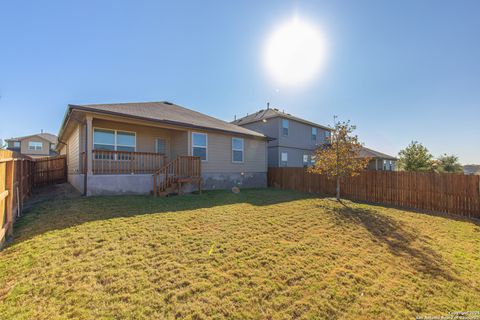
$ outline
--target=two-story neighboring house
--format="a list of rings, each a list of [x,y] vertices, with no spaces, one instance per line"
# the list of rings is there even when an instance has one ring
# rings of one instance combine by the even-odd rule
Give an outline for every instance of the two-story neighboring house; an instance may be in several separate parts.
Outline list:
[[[53,156],[57,154],[55,151],[58,139],[56,135],[48,133],[41,133],[27,136],[5,139],[5,141],[7,144],[7,149],[13,151],[19,152],[22,154],[27,155],[34,158],[39,157]]]
[[[269,138],[268,147],[268,163],[269,167],[300,167],[310,165],[313,161],[312,157],[314,150],[323,144],[327,143],[331,132],[331,128],[299,118],[273,108],[268,108],[242,118],[234,120],[232,123],[264,134]]]

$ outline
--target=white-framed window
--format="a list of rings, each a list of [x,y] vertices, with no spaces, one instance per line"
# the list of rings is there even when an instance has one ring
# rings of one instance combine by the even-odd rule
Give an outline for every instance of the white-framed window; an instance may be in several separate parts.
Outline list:
[[[240,138],[232,138],[232,162],[236,163],[240,163],[244,162],[244,139]]]
[[[28,144],[28,150],[42,150],[42,146],[43,146],[42,142],[34,141],[29,141]]]
[[[194,156],[198,156],[203,161],[207,161],[208,159],[208,135],[204,133],[200,133],[192,132],[192,155]]]
[[[283,166],[287,166],[288,162],[288,153],[286,152],[281,152],[281,165]]]
[[[94,128],[93,139],[94,146],[94,150],[118,151],[122,151],[135,152],[136,148],[136,133],[127,131],[107,129],[98,128]],[[97,159],[114,159],[113,153],[111,156],[97,154],[95,157]],[[130,156],[127,154],[120,154],[116,155],[118,160],[129,160]]]
[[[308,166],[310,162],[309,161],[309,155],[305,154],[303,156],[303,166]]]
[[[155,141],[155,151],[156,153],[166,155],[167,151],[167,140],[163,138],[156,138]]]
[[[312,141],[316,141],[317,139],[317,128],[313,127],[311,129],[311,139]]]
[[[330,140],[331,134],[331,132],[327,130],[324,132],[324,138],[326,141]]]
[[[289,130],[289,120],[287,119],[282,119],[282,133],[284,136],[288,136]]]
[[[21,145],[20,141],[14,141],[13,144],[13,148],[20,148],[21,146]]]
[[[388,170],[388,160],[383,160],[383,170],[386,170],[384,171]]]

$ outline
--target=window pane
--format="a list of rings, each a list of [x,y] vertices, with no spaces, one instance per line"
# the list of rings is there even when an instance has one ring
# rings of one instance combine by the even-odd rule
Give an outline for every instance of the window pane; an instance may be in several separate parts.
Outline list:
[[[317,128],[312,127],[312,135],[317,135]]]
[[[201,146],[206,147],[207,142],[206,141],[206,134],[202,134],[194,133],[192,134],[193,142],[193,146]]]
[[[98,144],[94,144],[94,149],[97,150],[109,150],[113,151],[114,150],[114,146],[112,145],[106,145]]]
[[[308,155],[303,155],[303,163],[306,164],[308,163]]]
[[[288,135],[288,128],[283,128],[282,131],[283,135]]]
[[[42,148],[42,143],[40,142],[33,141],[29,141],[28,144],[28,149],[33,150],[41,150]]]
[[[201,160],[206,160],[206,148],[202,147],[193,147],[193,156],[197,156],[201,158]]]
[[[232,141],[232,146],[234,150],[243,150],[243,139],[235,138],[233,138]]]
[[[238,162],[243,162],[243,151],[234,150],[233,153],[233,161]]]
[[[114,145],[115,143],[114,131],[109,130],[95,129],[94,130],[94,144],[109,144]]]
[[[286,119],[282,119],[282,127],[284,128],[288,128],[289,126],[289,121]]]
[[[157,153],[162,154],[166,154],[166,140],[164,139],[157,139],[156,142],[156,149]]]
[[[281,155],[281,161],[286,161],[284,162],[288,161],[288,153],[284,152],[282,152]]]
[[[135,146],[135,133],[117,131],[117,145],[131,146],[131,147]]]

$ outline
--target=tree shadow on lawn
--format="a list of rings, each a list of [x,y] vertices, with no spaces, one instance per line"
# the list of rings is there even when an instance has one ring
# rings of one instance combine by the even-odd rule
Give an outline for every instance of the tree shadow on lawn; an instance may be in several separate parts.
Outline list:
[[[378,213],[373,209],[349,207],[346,203],[342,202],[340,206],[325,208],[328,212],[332,213],[335,220],[338,225],[353,224],[360,225],[371,234],[372,238],[386,245],[389,251],[396,256],[404,257],[409,264],[418,272],[435,277],[440,277],[449,281],[461,281],[455,276],[454,271],[448,268],[448,264],[440,254],[428,247],[423,239],[419,239],[414,230],[406,230],[405,226],[400,222],[395,220],[388,216]]]
[[[178,212],[216,207],[243,203],[255,206],[266,206],[314,197],[305,193],[268,188],[263,189],[245,189],[236,194],[226,190],[206,191],[201,194],[190,194],[182,196],[171,196],[166,198],[149,196],[107,196],[64,198],[57,200],[53,200],[47,196],[45,201],[38,201],[25,211],[14,227],[14,245],[50,231],[63,229],[94,221],[130,217],[148,214],[172,212]]]

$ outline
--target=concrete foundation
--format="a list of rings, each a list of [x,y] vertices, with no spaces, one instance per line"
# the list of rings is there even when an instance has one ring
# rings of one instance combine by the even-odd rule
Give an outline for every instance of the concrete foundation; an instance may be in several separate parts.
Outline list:
[[[267,172],[246,172],[244,173],[206,173],[202,174],[203,182],[203,188],[207,190],[218,189],[229,189],[235,186],[242,188],[254,188],[267,187]]]
[[[87,196],[98,195],[133,195],[150,194],[153,188],[153,174],[136,174],[134,175],[88,175],[87,186]]]
[[[88,181],[87,196],[106,195],[141,195],[150,194],[153,188],[153,176],[150,174],[137,174],[133,175],[88,175]],[[206,173],[202,174],[203,181],[202,190],[225,189],[229,189],[234,186],[241,188],[258,188],[267,186],[267,172],[249,172],[245,173]],[[75,175],[76,177],[69,178],[69,182],[79,191],[83,192],[83,175]],[[186,193],[198,190],[196,184],[185,184],[182,189]]]
[[[68,182],[76,189],[83,194],[84,190],[84,174],[68,174]]]

